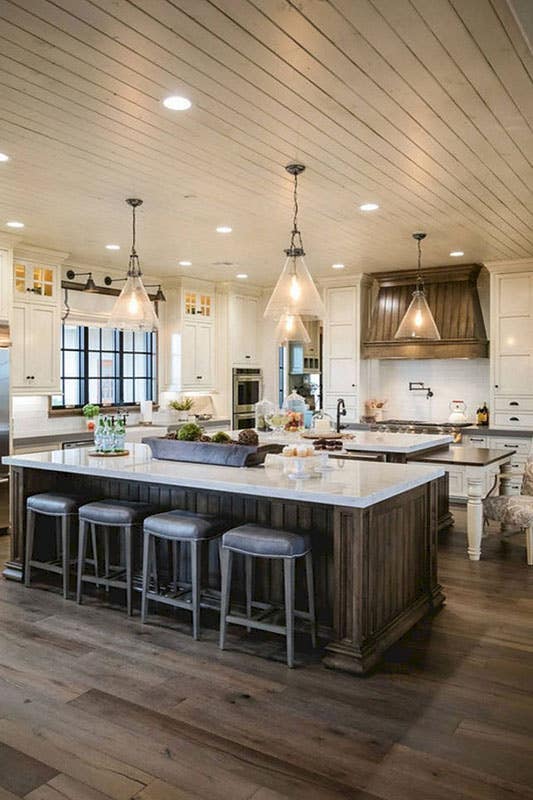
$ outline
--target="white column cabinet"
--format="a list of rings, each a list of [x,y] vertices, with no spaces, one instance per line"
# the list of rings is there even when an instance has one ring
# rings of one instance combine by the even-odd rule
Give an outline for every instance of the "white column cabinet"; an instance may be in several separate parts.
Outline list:
[[[327,413],[334,415],[338,399],[343,397],[347,410],[344,422],[358,422],[360,417],[360,329],[366,306],[366,293],[363,297],[361,275],[353,285],[340,285],[326,286],[324,294],[326,313],[323,332],[323,370],[324,408]]]
[[[10,250],[6,249],[0,249],[0,322],[9,322],[11,316],[12,296],[12,254]]]
[[[54,307],[28,303],[17,303],[13,305],[11,332],[13,347],[11,363],[11,380],[12,392],[16,394],[50,394],[60,391],[60,377],[59,373],[60,361],[59,322],[58,313]]]
[[[244,295],[230,295],[228,301],[228,315],[230,358],[232,366],[249,366],[257,365],[258,359],[258,301],[256,297]]]
[[[61,319],[60,264],[68,254],[27,246],[15,248],[12,267],[13,299],[11,322],[12,354],[11,361],[11,387],[13,394],[54,394],[60,392],[60,337]]]
[[[533,262],[527,261],[488,265],[491,275],[491,400],[492,424],[499,427],[520,428],[531,428],[533,424]]]

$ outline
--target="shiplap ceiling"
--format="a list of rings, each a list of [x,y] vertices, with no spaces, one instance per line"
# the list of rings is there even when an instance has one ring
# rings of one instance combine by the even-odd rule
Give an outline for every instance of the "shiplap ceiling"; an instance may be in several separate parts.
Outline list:
[[[415,258],[412,231],[428,231],[423,260],[428,267],[450,263],[449,251],[462,249],[468,262],[533,256],[533,59],[527,31],[528,2],[517,0],[513,9],[503,0],[67,0],[0,0],[0,149],[12,158],[0,166],[0,230],[10,218],[25,221],[24,242],[70,251],[70,261],[109,267],[126,264],[131,220],[123,198],[136,195],[144,199],[139,221],[139,251],[146,271],[172,276],[179,272],[225,281],[244,271],[254,283],[271,284],[280,268],[290,229],[292,184],[283,166],[295,159],[308,167],[300,182],[301,225],[311,271],[318,276],[332,275],[331,264],[342,261],[351,272],[412,267]],[[169,94],[186,95],[194,105],[185,113],[169,112],[160,101]],[[358,205],[372,200],[380,204],[380,211],[363,214]],[[232,235],[214,233],[218,224],[232,225]],[[103,247],[118,241],[121,253],[109,254]],[[192,260],[192,268],[179,268],[178,260]]]

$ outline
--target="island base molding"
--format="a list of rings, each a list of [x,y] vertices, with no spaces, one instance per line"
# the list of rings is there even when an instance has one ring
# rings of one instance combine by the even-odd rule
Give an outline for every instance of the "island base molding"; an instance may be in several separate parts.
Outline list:
[[[246,495],[138,481],[111,479],[12,466],[11,492],[12,514],[12,552],[3,577],[21,581],[24,570],[25,506],[28,495],[43,491],[82,492],[92,497],[137,500],[151,503],[163,511],[172,508],[221,515],[233,525],[255,522],[277,528],[308,531],[312,538],[319,629],[327,635],[325,666],[362,675],[375,665],[385,651],[425,615],[443,603],[444,598],[437,577],[437,549],[439,484],[435,480],[364,509],[326,505],[296,500]],[[280,563],[270,560],[258,560],[253,584],[256,599],[266,602],[283,603],[283,577]],[[205,566],[204,585],[216,590],[220,585],[217,545],[210,549]],[[244,569],[237,563],[232,598],[238,604],[244,597]],[[296,608],[306,608],[305,580],[297,580]],[[53,538],[51,530],[48,545],[46,525],[44,523],[39,548],[52,547]],[[141,541],[136,546],[137,570],[140,566]]]

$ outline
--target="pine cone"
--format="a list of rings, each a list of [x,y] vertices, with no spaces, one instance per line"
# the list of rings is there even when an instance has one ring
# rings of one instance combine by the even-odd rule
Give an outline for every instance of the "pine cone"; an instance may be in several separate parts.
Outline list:
[[[256,431],[252,429],[244,429],[239,432],[238,440],[241,445],[257,446],[259,443],[259,439],[258,435]]]
[[[204,434],[200,437],[200,441],[203,442],[211,442],[211,438],[209,435],[205,434]]]

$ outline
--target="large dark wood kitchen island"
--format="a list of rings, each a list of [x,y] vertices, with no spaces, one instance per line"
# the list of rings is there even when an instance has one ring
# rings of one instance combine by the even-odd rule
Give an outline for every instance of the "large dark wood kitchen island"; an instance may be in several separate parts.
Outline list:
[[[378,464],[362,462],[335,462],[331,470],[308,480],[292,480],[273,467],[237,468],[153,460],[146,445],[134,445],[129,456],[111,459],[89,457],[87,448],[12,456],[4,460],[11,465],[12,554],[3,574],[7,579],[22,580],[24,569],[25,505],[27,496],[42,491],[82,492],[93,498],[117,498],[147,501],[162,509],[177,508],[221,514],[232,523],[256,522],[290,530],[303,530],[311,532],[315,562],[317,607],[321,633],[327,642],[324,665],[361,674],[371,669],[384,651],[426,614],[441,604],[444,599],[437,575],[437,515],[438,481],[443,472],[441,467],[413,464]],[[257,574],[257,591],[269,600],[281,599],[282,582],[274,564],[267,564]],[[217,553],[214,547],[206,578],[213,589],[219,588]]]

